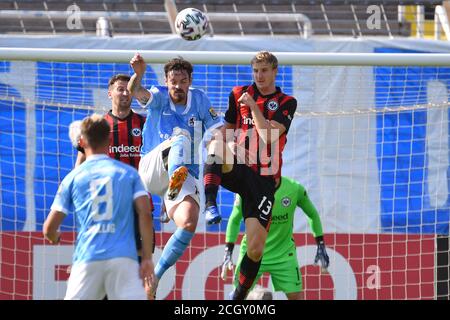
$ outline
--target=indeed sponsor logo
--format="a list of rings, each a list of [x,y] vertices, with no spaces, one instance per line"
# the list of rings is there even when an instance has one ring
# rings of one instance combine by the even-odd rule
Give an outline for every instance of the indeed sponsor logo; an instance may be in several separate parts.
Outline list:
[[[255,125],[255,122],[253,118],[245,117],[243,119],[243,124],[250,125]]]
[[[288,213],[283,214],[285,215],[272,215],[272,222],[276,222],[274,223],[281,222],[285,222],[287,221],[289,217],[288,218]]]
[[[109,153],[137,153],[141,152],[141,147],[139,146],[133,146],[123,145],[124,144],[117,146],[109,146]]]

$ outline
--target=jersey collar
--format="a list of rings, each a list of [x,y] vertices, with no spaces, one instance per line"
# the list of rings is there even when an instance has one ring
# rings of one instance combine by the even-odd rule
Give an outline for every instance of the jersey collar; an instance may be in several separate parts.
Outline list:
[[[120,118],[116,116],[112,113],[112,108],[108,113],[109,116],[119,121],[122,121],[127,120],[127,119],[132,117],[133,115],[133,110],[130,110],[129,114],[124,118]]]
[[[94,154],[86,158],[85,162],[90,161],[98,160],[103,159],[108,159],[109,157],[108,155],[104,154]]]
[[[269,99],[273,97],[281,92],[281,88],[277,86],[276,85],[276,90],[275,92],[268,95],[262,95],[260,91],[258,89],[255,82],[254,84],[253,82],[252,86],[254,90],[258,95],[259,96],[263,98]]]
[[[188,90],[187,101],[186,106],[182,114],[184,115],[188,113],[191,107],[192,93],[190,89]],[[177,112],[176,109],[175,105],[172,100],[169,94],[169,98],[170,106],[171,110],[176,113]]]

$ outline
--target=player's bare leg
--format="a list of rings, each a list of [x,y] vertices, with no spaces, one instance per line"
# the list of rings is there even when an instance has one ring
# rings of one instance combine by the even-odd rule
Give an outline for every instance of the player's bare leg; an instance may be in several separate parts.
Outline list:
[[[168,241],[155,268],[155,276],[151,284],[149,292],[150,295],[155,296],[159,281],[166,270],[175,264],[182,255],[193,237],[198,222],[199,208],[198,203],[190,196],[186,196],[183,201],[171,208],[167,215],[177,224],[177,229]]]

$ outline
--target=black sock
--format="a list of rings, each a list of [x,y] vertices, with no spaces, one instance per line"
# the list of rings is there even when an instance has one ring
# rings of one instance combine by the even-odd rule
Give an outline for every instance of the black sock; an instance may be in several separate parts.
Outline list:
[[[208,155],[208,158],[204,166],[204,172],[203,176],[204,180],[204,187],[205,193],[206,207],[216,205],[216,202],[218,190],[221,183],[222,175],[222,171],[221,164],[217,164],[216,160],[214,155]]]
[[[262,258],[257,262],[255,262],[249,258],[247,253],[243,258],[241,263],[239,277],[239,283],[237,287],[234,292],[232,300],[244,300],[253,284],[254,281],[258,273],[261,263]]]

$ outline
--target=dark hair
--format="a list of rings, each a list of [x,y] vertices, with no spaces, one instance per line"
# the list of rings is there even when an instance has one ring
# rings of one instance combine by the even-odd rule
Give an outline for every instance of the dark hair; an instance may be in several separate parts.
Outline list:
[[[178,58],[171,59],[170,61],[165,64],[164,69],[166,79],[168,74],[170,71],[181,71],[185,70],[190,78],[192,77],[193,68],[192,64],[188,61],[183,59],[182,57],[178,57]]]
[[[125,74],[117,74],[113,76],[112,76],[109,81],[108,83],[108,87],[112,86],[115,82],[120,81],[127,81],[127,82],[132,78],[129,75]]]
[[[102,116],[98,114],[94,114],[85,118],[84,118],[81,124],[81,134],[83,138],[87,140],[87,142],[91,148],[96,149],[105,145],[109,144],[110,127],[106,119]]]

